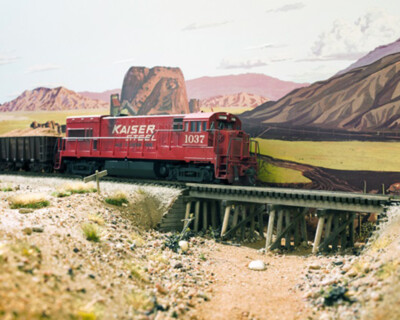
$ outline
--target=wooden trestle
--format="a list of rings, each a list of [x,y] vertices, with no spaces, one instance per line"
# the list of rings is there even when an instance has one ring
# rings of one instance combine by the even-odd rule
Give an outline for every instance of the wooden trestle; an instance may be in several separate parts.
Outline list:
[[[225,239],[236,239],[238,242],[262,237],[266,239],[266,251],[282,248],[291,249],[308,243],[307,221],[310,216],[317,216],[318,222],[313,243],[313,254],[320,251],[343,250],[354,246],[354,223],[356,216],[365,213],[375,213],[382,216],[390,203],[398,200],[386,195],[376,195],[352,193],[303,190],[290,189],[225,186],[196,184],[187,184],[186,189],[181,196],[175,203],[168,214],[164,216],[159,228],[163,230],[182,230],[184,222],[191,219],[190,228],[196,232],[205,231],[211,228],[214,232],[220,229],[220,238]],[[264,234],[264,220],[268,225]]]

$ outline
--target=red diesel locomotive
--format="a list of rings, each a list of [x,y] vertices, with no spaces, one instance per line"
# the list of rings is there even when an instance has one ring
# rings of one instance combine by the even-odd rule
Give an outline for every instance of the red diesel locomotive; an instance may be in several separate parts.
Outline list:
[[[55,164],[55,170],[65,170],[70,173],[86,175],[98,170],[106,169],[110,175],[150,178],[164,178],[170,180],[204,182],[223,181],[229,183],[239,182],[254,183],[257,169],[257,160],[255,154],[251,154],[249,150],[258,150],[257,142],[250,139],[249,135],[241,130],[241,122],[237,116],[223,112],[175,115],[133,116],[112,117],[108,116],[91,116],[71,117],[67,118],[67,128],[66,137],[59,140],[58,145]]]

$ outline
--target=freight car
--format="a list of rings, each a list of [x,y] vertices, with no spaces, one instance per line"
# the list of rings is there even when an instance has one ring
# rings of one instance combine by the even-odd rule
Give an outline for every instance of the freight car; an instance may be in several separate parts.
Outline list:
[[[137,116],[97,116],[71,117],[67,118],[67,128],[66,137],[59,140],[54,169],[76,174],[86,175],[98,170],[106,169],[110,175],[155,178],[162,178],[171,180],[205,182],[222,181],[229,183],[237,182],[254,183],[257,169],[257,157],[249,151],[258,149],[257,141],[250,140],[250,136],[241,130],[241,121],[237,116],[223,112],[205,113],[173,115]]]
[[[20,170],[18,169],[33,171],[42,171],[49,172],[53,171],[55,150],[58,143],[58,138],[50,136],[31,136],[27,137],[0,137],[0,171],[11,170]]]

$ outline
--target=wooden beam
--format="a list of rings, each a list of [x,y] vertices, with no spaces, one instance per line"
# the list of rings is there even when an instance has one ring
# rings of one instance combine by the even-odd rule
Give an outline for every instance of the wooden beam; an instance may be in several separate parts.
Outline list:
[[[314,241],[312,253],[316,253],[318,251],[321,239],[323,227],[324,227],[325,217],[323,216],[319,216],[319,218],[316,233]]]
[[[351,221],[349,225],[349,246],[354,247],[354,224],[355,214],[350,213],[350,217]]]
[[[224,213],[223,223],[221,231],[221,237],[224,237],[226,231],[227,231],[229,219],[230,211],[232,206],[231,205],[227,205],[225,209],[225,215]]]
[[[197,232],[198,232],[199,223],[200,207],[200,200],[197,200],[195,204],[195,220],[194,231]]]
[[[328,214],[327,220],[325,228],[325,237],[326,239],[329,235],[331,231],[333,215],[333,213],[329,213],[331,214]]]
[[[217,201],[213,200],[215,201],[211,201],[210,206],[211,204],[211,221],[213,230],[217,229]]]
[[[188,201],[186,204],[185,219],[185,221],[188,221],[189,220],[191,207],[192,201]],[[187,223],[184,223],[184,227],[183,231],[185,231],[185,225]],[[189,227],[189,223],[188,225],[186,227]]]
[[[233,218],[232,225],[233,227],[237,225],[235,224],[237,224],[240,210],[240,205],[236,204],[235,205],[235,206]]]
[[[286,249],[290,249],[291,243],[291,228],[288,228],[288,226],[291,226],[290,212],[289,209],[285,209],[285,223],[287,231],[285,234],[285,245]]]
[[[264,229],[263,218],[263,214],[265,211],[265,205],[262,205],[261,208],[263,209],[258,211],[258,221],[259,233],[261,238],[264,238]]]
[[[282,229],[283,219],[284,211],[279,207],[277,207],[278,214],[277,227],[277,237],[280,233],[281,235]]]
[[[266,239],[266,250],[268,250],[270,246],[272,241],[272,237],[274,225],[275,213],[276,211],[273,207],[269,214],[268,225]]]
[[[244,225],[253,220],[256,215],[258,215],[258,210],[250,213],[244,220],[240,222],[235,226],[233,227],[222,236],[223,239],[225,239],[232,235],[240,228]],[[259,210],[263,211],[264,210],[263,208],[259,208]]]
[[[202,228],[206,233],[208,226],[208,201],[203,201],[203,224]]]
[[[252,203],[249,207],[249,215],[253,218],[250,221],[250,237],[253,238],[255,237],[254,231],[255,229],[255,205],[253,204]]]
[[[302,215],[300,214],[293,218],[289,225],[286,225],[283,231],[279,234],[277,234],[277,236],[275,240],[271,245],[268,250],[272,250],[277,248],[281,246],[281,241],[282,237],[286,235],[288,232],[292,230],[294,225],[298,224],[298,221],[301,219]]]
[[[305,217],[307,212],[308,212],[308,208],[304,208],[300,222],[301,226],[302,241],[306,242],[307,244],[308,240],[307,229],[306,221]]]
[[[324,244],[323,242],[320,246],[321,249],[325,244],[324,245],[325,241],[327,243],[329,244],[330,243],[334,240],[338,238],[338,237],[346,228],[350,223],[351,221],[351,219],[349,219],[344,223],[343,223],[337,228],[332,231],[328,238],[324,240]],[[334,220],[335,222],[335,219]]]

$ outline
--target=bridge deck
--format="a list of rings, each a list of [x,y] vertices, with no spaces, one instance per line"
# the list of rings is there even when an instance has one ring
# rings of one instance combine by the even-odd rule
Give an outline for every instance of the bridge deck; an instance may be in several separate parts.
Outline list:
[[[299,207],[312,207],[321,209],[354,212],[375,213],[379,213],[383,211],[383,207],[388,204],[396,198],[388,195],[380,195],[329,191],[303,190],[284,188],[256,187],[234,186],[224,186],[188,183],[186,185],[188,189],[188,195],[194,198],[221,200],[252,203],[290,206]]]

